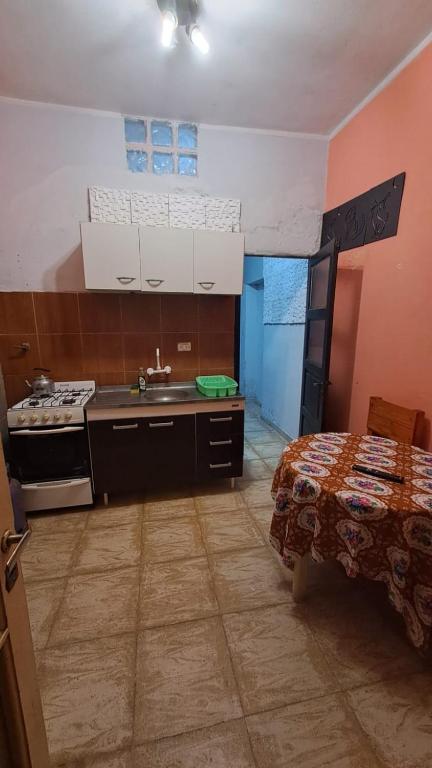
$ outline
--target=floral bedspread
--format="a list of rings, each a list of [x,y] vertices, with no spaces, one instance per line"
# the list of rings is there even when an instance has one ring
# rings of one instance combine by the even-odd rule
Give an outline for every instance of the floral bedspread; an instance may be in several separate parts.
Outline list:
[[[391,604],[403,615],[409,637],[415,647],[423,651],[429,647],[432,629],[432,455],[414,447],[383,438],[342,433],[323,433],[300,438],[290,443],[284,451],[274,475],[272,490],[275,504],[270,533],[270,541],[288,567],[293,568],[296,561],[309,551],[315,560],[336,559],[341,562],[350,578],[360,575],[386,583]],[[352,469],[353,464],[367,465],[404,477],[404,484],[374,478]]]

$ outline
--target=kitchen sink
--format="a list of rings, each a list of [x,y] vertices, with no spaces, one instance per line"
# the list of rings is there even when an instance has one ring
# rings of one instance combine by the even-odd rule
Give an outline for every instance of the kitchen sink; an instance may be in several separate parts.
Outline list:
[[[182,401],[189,398],[189,393],[187,389],[172,389],[167,387],[162,389],[148,389],[143,396],[143,399],[153,402],[163,402]]]

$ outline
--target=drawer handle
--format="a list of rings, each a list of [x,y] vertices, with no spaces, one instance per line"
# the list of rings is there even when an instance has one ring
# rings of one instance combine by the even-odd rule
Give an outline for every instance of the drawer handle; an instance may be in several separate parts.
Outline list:
[[[230,439],[226,440],[218,441],[209,441],[209,445],[213,447],[214,446],[232,445],[232,440]]]
[[[117,277],[116,279],[122,284],[129,284],[137,279],[134,277],[128,277],[124,276],[122,277]]]
[[[210,290],[215,284],[215,282],[209,281],[202,281],[204,282],[199,282],[199,285],[206,290]]]
[[[146,279],[146,282],[152,287],[158,287],[165,281],[162,279]]]
[[[227,462],[225,463],[213,464],[209,464],[210,469],[228,468],[232,466],[232,464],[231,462]]]
[[[211,423],[222,422],[231,422],[232,420],[232,416],[228,416],[230,417],[220,417],[216,418],[214,417],[210,417],[210,421]]]
[[[149,427],[152,428],[171,427],[175,426],[173,421],[169,421],[171,422],[165,422],[149,423]]]
[[[134,423],[136,424],[118,425],[113,425],[112,428],[115,431],[123,430],[136,429],[138,428],[138,423]]]

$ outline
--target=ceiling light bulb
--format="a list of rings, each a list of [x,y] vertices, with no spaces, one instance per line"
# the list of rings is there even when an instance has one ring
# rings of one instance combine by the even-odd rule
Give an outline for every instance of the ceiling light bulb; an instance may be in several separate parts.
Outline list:
[[[190,38],[192,42],[199,50],[202,54],[206,54],[209,52],[210,48],[209,44],[205,37],[198,26],[194,25],[190,32]]]
[[[163,47],[170,47],[172,43],[174,32],[177,26],[177,19],[175,15],[172,11],[165,11],[162,15],[162,29],[161,42]]]

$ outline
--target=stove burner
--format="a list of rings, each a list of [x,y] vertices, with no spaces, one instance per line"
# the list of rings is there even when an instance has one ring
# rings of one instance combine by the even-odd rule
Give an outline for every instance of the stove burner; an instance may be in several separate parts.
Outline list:
[[[39,404],[39,400],[37,399],[30,399],[28,405],[31,406],[38,406]]]
[[[73,397],[63,397],[61,401],[61,405],[73,405],[75,402],[75,398]]]

